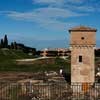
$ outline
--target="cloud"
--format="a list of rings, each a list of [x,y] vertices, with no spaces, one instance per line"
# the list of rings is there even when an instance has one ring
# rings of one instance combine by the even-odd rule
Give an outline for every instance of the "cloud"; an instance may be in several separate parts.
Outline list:
[[[100,0],[63,0],[66,2],[63,2],[71,5],[71,6],[75,5],[74,6],[76,5],[77,7],[80,6],[89,7],[87,6],[94,8],[95,9],[96,8],[100,8]]]
[[[56,6],[60,6],[64,4],[64,0],[33,0],[33,4],[36,4],[34,3],[39,4],[46,4]]]
[[[87,0],[66,0],[72,3],[82,3]]]
[[[57,1],[60,2],[64,1],[62,0],[33,0],[33,2],[38,3],[57,3]]]
[[[85,7],[87,6],[80,6],[76,8],[78,11],[82,11],[89,12],[94,12],[95,10],[93,7],[89,6]]]
[[[72,23],[73,22],[69,22],[63,21],[60,19],[65,19],[71,17],[81,16],[84,14],[79,14],[66,9],[59,8],[55,8],[50,7],[46,8],[39,8],[34,10],[30,12],[24,12],[8,11],[2,12],[2,14],[11,18],[18,20],[31,21],[37,24],[39,24],[37,25],[43,28],[56,30],[60,31],[61,29],[61,31],[65,29],[66,25],[70,26]]]
[[[54,5],[54,3],[57,7],[59,5],[63,5],[64,7],[65,3],[67,3],[80,4],[84,2],[86,0],[33,0],[33,4],[37,3],[38,4],[45,4]]]
[[[32,11],[24,12],[8,11],[0,12],[0,14],[2,14],[10,18],[18,20],[30,21],[33,22],[40,27],[51,30],[51,29],[53,30],[64,31],[66,28],[67,27],[71,26],[71,24],[74,25],[78,24],[70,21],[69,23],[68,21],[67,23],[66,19],[72,17],[85,16],[89,15],[88,11],[89,12],[95,12],[96,8],[93,6],[97,4],[98,7],[98,4],[92,0],[91,1],[93,2],[89,4],[89,0],[85,1],[87,0],[33,0],[33,4],[36,5],[38,5],[38,8],[34,8]],[[39,6],[39,4],[48,4],[48,6]]]
[[[88,12],[86,13],[91,12],[96,12],[94,11],[99,12],[100,10],[100,0],[66,0],[65,4],[66,3],[66,5],[64,5],[64,6],[69,8],[73,10],[84,12]]]
[[[53,7],[57,8],[55,7],[60,8],[65,8],[70,9],[75,11],[76,9],[76,11],[87,12],[93,12],[98,11],[99,13],[100,9],[100,0],[33,0],[33,4],[36,4],[34,3],[39,4],[46,4],[51,7]]]

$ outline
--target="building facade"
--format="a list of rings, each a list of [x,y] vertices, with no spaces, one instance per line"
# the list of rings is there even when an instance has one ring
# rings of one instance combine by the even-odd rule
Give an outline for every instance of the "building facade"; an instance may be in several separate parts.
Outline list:
[[[76,27],[69,30],[70,36],[70,42],[71,58],[71,83],[77,83],[75,82],[82,83],[94,83],[95,79],[95,69],[94,62],[95,60],[94,55],[95,47],[96,43],[95,34],[97,30],[92,28],[83,26],[78,26],[80,27]]]
[[[41,51],[40,55],[43,57],[53,57],[60,56],[58,57],[65,56],[69,56],[70,54],[70,50],[66,48],[48,48],[41,50]]]

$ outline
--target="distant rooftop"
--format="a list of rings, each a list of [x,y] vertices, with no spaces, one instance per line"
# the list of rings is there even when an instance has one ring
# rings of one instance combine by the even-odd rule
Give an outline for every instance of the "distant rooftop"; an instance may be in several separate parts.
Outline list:
[[[97,30],[94,28],[83,26],[80,26],[76,27],[69,29],[69,32],[74,31],[92,31],[96,32]]]
[[[59,51],[57,50],[61,51],[60,50],[62,51],[65,50],[63,51],[68,51],[70,49],[66,48],[45,48],[40,51],[45,51],[43,50],[48,51]]]

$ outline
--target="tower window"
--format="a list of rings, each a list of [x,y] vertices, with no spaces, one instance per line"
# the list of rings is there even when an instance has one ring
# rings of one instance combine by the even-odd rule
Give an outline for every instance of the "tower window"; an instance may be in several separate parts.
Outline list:
[[[79,56],[79,62],[82,62],[82,56]]]
[[[84,40],[84,37],[81,37],[82,40]]]

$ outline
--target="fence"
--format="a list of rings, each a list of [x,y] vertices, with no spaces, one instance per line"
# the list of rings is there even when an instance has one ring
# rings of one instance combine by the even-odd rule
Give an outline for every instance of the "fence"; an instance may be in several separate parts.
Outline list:
[[[1,82],[0,85],[0,100],[100,100],[100,84],[96,83],[94,85],[89,83],[86,83],[82,85],[81,83],[73,83],[72,85],[68,85],[68,84],[64,82],[54,83],[56,82],[46,83],[34,83],[30,82],[24,83],[11,83]]]

